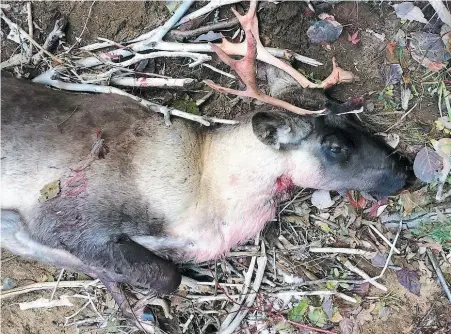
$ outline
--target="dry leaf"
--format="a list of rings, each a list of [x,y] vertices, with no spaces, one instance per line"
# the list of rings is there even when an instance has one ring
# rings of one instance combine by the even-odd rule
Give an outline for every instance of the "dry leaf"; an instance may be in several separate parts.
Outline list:
[[[360,331],[357,322],[352,318],[343,318],[339,325],[340,331],[341,334],[359,334]]]
[[[412,193],[408,192],[410,191],[405,191],[400,194],[400,201],[403,207],[403,212],[404,216],[407,216],[411,214],[415,208],[420,207],[429,203],[429,199],[427,195],[426,197],[427,192],[427,188],[425,187],[421,189]]]
[[[400,270],[396,272],[396,273],[399,283],[407,289],[412,293],[416,295],[420,294],[421,285],[419,281],[419,277],[417,273],[414,271],[410,270],[406,268],[404,268]]]
[[[415,175],[422,181],[428,183],[432,182],[437,180],[441,171],[443,168],[443,160],[441,156],[436,152],[429,147],[425,147],[419,151],[415,158],[413,167]]]
[[[352,34],[353,35],[348,34],[348,40],[351,44],[356,45],[360,40],[360,38],[358,36],[358,31],[356,31],[356,32]]]
[[[427,24],[428,22],[425,18],[423,13],[421,9],[413,4],[412,2],[402,2],[404,3],[392,5],[394,7],[397,17],[399,18],[412,21],[416,21]]]
[[[335,202],[332,200],[329,191],[325,190],[317,190],[313,192],[311,200],[312,204],[313,205],[319,209],[323,209],[331,207]]]

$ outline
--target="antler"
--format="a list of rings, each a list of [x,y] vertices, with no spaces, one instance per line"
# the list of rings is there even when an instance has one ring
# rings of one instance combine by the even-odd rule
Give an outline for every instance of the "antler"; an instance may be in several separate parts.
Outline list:
[[[259,37],[258,21],[256,15],[257,0],[252,0],[248,12],[244,15],[239,14],[236,10],[232,8],[233,12],[238,19],[245,32],[246,37],[244,42],[238,44],[232,43],[224,39],[221,44],[216,45],[212,44],[212,48],[223,62],[230,66],[239,76],[246,85],[246,90],[240,91],[223,87],[215,84],[209,80],[205,81],[209,86],[221,92],[250,97],[288,110],[302,115],[323,113],[325,109],[322,110],[312,111],[297,107],[284,101],[274,98],[262,93],[257,87],[255,75],[255,59],[268,63],[286,72],[290,75],[304,88],[326,88],[338,83],[345,82],[351,82],[357,79],[352,72],[341,69],[333,57],[333,72],[324,80],[320,84],[316,84],[310,81],[299,72],[288,64],[273,56],[265,49]],[[232,59],[227,55],[243,55],[244,57],[239,60]]]

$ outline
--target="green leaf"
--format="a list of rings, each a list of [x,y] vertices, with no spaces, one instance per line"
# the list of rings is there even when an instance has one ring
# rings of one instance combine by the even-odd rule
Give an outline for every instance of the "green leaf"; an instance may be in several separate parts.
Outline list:
[[[91,278],[85,274],[81,273],[78,273],[77,276],[77,280],[91,280]]]
[[[45,185],[40,191],[39,203],[40,202],[44,202],[54,198],[57,197],[61,190],[60,185],[60,179]]]
[[[332,282],[326,282],[326,289],[329,290],[336,290],[337,284],[338,283]]]
[[[288,315],[288,319],[292,321],[298,322],[302,322],[304,318],[304,316],[307,311],[309,307],[309,301],[307,298],[303,298],[299,303],[299,304],[294,307],[289,311]]]
[[[337,268],[335,268],[333,269],[334,275],[336,278],[339,278],[340,276],[339,272]]]
[[[327,316],[321,307],[317,307],[308,313],[308,318],[311,323],[318,327],[323,327],[327,322]]]
[[[191,114],[198,115],[200,115],[200,111],[198,106],[197,106],[196,102],[187,95],[186,95],[184,99],[180,99],[173,102],[171,106],[176,109],[187,112]]]

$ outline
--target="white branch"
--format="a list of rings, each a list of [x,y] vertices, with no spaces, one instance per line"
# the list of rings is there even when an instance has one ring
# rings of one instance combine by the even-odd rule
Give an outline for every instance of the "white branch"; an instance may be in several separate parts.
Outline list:
[[[205,6],[181,18],[175,26],[178,26],[183,24],[193,19],[200,17],[209,13],[219,7],[236,3],[243,1],[241,0],[212,0]]]
[[[429,0],[429,2],[436,12],[441,20],[447,25],[451,28],[451,15],[449,11],[445,5],[444,4],[442,0]]]
[[[326,248],[314,247],[310,247],[308,252],[319,253],[338,253],[354,255],[360,255],[366,257],[373,257],[375,253],[373,252],[358,249],[344,248],[332,248],[324,247]]]
[[[110,81],[112,84],[120,86],[137,87],[185,87],[191,85],[197,81],[195,79],[187,78],[180,79],[166,78],[147,78],[141,77],[137,78],[133,77],[113,77]]]
[[[367,274],[357,267],[352,264],[349,260],[347,260],[342,262],[344,266],[350,270],[351,271],[359,275],[366,280],[368,280],[368,282],[377,288],[385,292],[389,290],[383,285],[375,281],[375,279],[373,279]]]
[[[393,247],[394,252],[397,252],[395,253],[400,254],[400,251],[395,247],[393,245],[386,237],[373,226],[370,224],[367,225],[385,242],[389,247]]]
[[[135,54],[132,59],[115,64],[120,66],[127,67],[142,60],[160,57],[183,57],[190,58],[195,61],[187,66],[191,68],[196,66],[204,62],[212,60],[211,56],[199,53],[185,52],[171,52],[159,51],[161,52],[156,52],[145,54]]]
[[[170,126],[170,115],[176,116],[198,122],[206,126],[210,126],[210,122],[205,119],[208,119],[198,115],[192,114],[157,104],[143,99],[128,93],[115,87],[89,84],[68,83],[53,79],[53,77],[57,74],[55,70],[50,70],[40,75],[32,80],[35,82],[51,86],[59,89],[82,92],[104,93],[109,94],[115,94],[129,97],[143,106],[152,110],[163,114],[166,124]],[[231,121],[224,120],[229,125]],[[221,119],[215,119],[219,123]],[[211,121],[212,121],[212,118],[207,118]]]
[[[252,288],[254,293],[249,294],[244,304],[244,308],[237,314],[232,313],[234,317],[233,321],[226,327],[223,322],[219,331],[220,334],[232,334],[239,326],[242,320],[245,318],[249,311],[249,309],[253,304],[257,296],[257,293],[260,287],[266,267],[267,261],[267,256],[262,256],[257,259],[258,269],[254,281]]]
[[[357,301],[355,298],[351,297],[339,292],[326,290],[324,291],[285,291],[272,294],[278,298],[286,297],[287,295],[290,296],[296,297],[303,296],[313,296],[318,295],[323,296],[330,295],[334,295],[338,296],[343,299],[353,303],[357,303]]]

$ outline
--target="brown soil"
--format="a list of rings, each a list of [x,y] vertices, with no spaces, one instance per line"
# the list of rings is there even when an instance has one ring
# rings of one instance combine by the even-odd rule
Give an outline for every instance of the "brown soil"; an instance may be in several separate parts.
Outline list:
[[[305,3],[289,1],[278,4],[266,4],[259,14],[261,37],[264,45],[289,49],[322,61],[325,65],[317,68],[297,63],[300,69],[318,79],[325,78],[330,73],[332,55],[336,57],[341,66],[358,74],[360,82],[336,87],[332,95],[343,100],[352,97],[365,95],[375,106],[374,111],[362,116],[378,132],[387,128],[399,119],[399,115],[384,111],[376,100],[377,94],[385,87],[378,68],[384,61],[386,42],[379,41],[367,28],[391,38],[401,25],[390,8],[372,3],[343,2],[327,10],[346,28],[339,40],[331,45],[330,52],[319,45],[310,44],[305,34],[314,17],[307,15]],[[137,36],[163,23],[170,16],[163,2],[97,2],[91,7],[92,2],[33,2],[33,18],[42,31],[36,30],[35,39],[41,44],[52,29],[56,19],[67,14],[69,22],[66,37],[67,45],[81,46],[95,42],[98,36],[120,42]],[[425,282],[421,295],[417,297],[409,293],[396,281],[396,277],[391,273],[384,282],[400,296],[400,307],[391,313],[387,321],[376,319],[365,324],[362,333],[409,333],[432,306],[446,305],[446,301],[439,297],[441,288],[434,282]],[[76,308],[57,308],[20,311],[16,303],[49,296],[49,291],[25,294],[2,302],[2,318],[1,325],[3,333],[75,333],[77,330],[60,327],[65,317],[75,312]],[[434,120],[439,116],[436,100],[425,98],[400,127],[392,130],[401,136],[401,149],[411,154],[424,144],[424,135],[430,131]],[[18,258],[2,262],[1,278],[13,278],[19,286],[45,281],[47,277],[58,272],[55,268]],[[155,64],[158,72],[176,77],[213,78],[222,85],[228,81],[225,77],[214,76],[211,71],[205,68],[189,69],[183,59],[158,59]],[[206,114],[231,118],[254,107],[250,104],[242,101],[231,104],[231,98],[217,93],[202,112]],[[12,2],[13,12],[6,14],[26,30],[26,14],[21,13],[23,3]],[[17,48],[16,44],[3,38],[1,42],[1,61],[8,59]],[[347,41],[348,34],[359,30],[361,41],[356,47]],[[165,98],[165,92],[150,90],[142,93],[153,98]],[[451,309],[443,307],[439,310],[450,319]],[[194,97],[205,92],[192,90],[189,94]],[[171,90],[172,97],[187,94]],[[231,17],[226,7],[220,13]],[[417,26],[412,23],[408,29],[415,30]],[[217,62],[216,66],[228,70]],[[7,28],[2,21],[2,31]],[[3,252],[3,259],[10,257]],[[76,41],[81,35],[81,42]],[[196,2],[195,6],[203,5]]]

